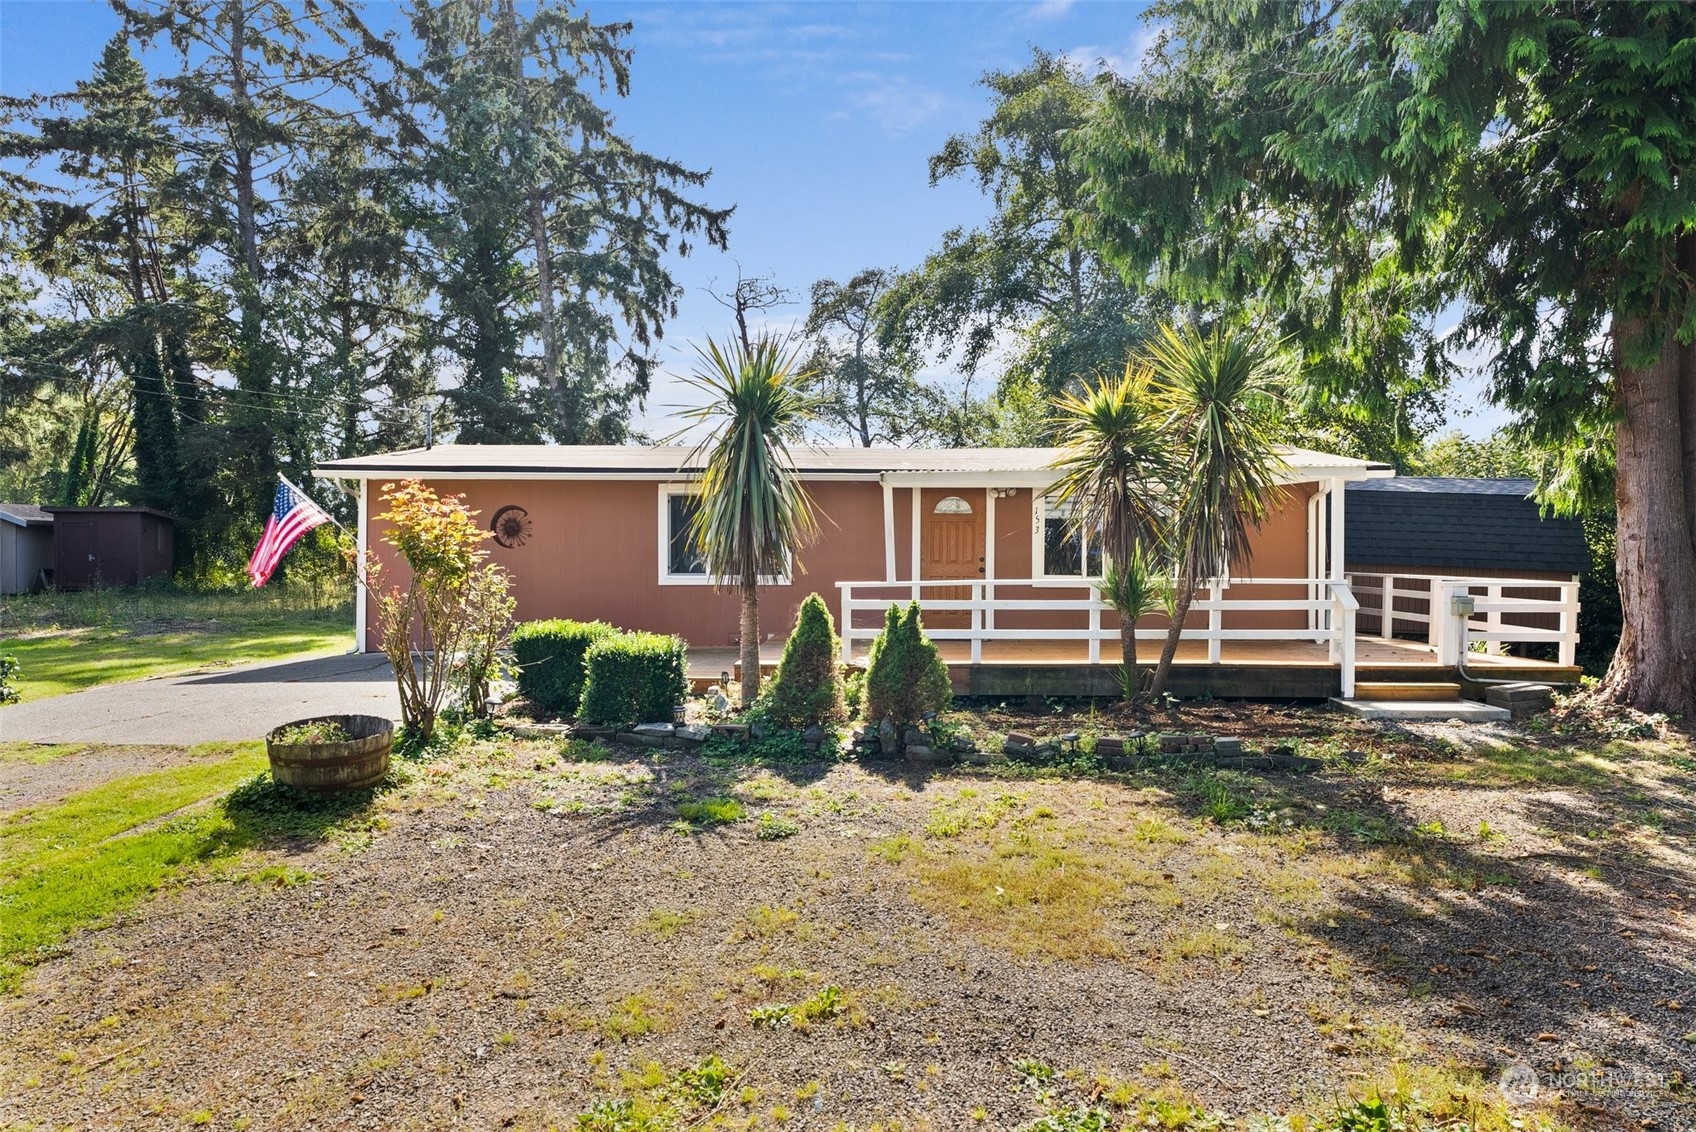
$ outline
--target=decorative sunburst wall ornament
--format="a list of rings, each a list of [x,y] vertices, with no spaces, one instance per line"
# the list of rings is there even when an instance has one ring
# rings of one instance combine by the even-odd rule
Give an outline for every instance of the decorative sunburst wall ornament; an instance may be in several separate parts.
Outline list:
[[[532,535],[533,524],[525,508],[515,505],[506,505],[495,512],[490,522],[490,529],[493,533],[495,541],[503,547],[512,548],[524,545]]]

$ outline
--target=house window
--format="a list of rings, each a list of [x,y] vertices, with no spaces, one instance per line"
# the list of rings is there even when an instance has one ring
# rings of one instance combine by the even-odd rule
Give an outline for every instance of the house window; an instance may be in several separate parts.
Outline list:
[[[972,514],[973,510],[969,502],[957,496],[948,496],[938,502],[932,512],[939,515]]]
[[[695,495],[685,492],[672,492],[665,495],[666,547],[666,573],[674,578],[706,578],[706,565],[691,536],[690,527],[699,509],[699,501]]]
[[[699,509],[699,500],[693,489],[686,485],[667,485],[660,486],[659,501],[659,583],[663,585],[704,585],[713,583],[704,558],[699,552],[690,533],[690,527]],[[759,580],[760,585],[789,585],[791,570],[780,576],[762,576]]]
[[[1102,552],[1097,532],[1080,530],[1073,523],[1074,509],[1070,502],[1060,504],[1051,496],[1043,498],[1039,531],[1041,543],[1039,549],[1042,577],[1078,577],[1099,578],[1102,573]]]

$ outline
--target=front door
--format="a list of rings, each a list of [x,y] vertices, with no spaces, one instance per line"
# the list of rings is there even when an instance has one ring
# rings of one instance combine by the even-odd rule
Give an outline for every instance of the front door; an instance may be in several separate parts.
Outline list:
[[[968,579],[975,581],[984,578],[984,542],[981,518],[983,495],[981,490],[956,492],[928,489],[924,493],[922,579]],[[939,628],[969,628],[973,624],[970,611],[926,611],[922,617],[928,626]],[[927,600],[970,600],[974,594],[970,586],[942,587],[924,588],[923,598]]]

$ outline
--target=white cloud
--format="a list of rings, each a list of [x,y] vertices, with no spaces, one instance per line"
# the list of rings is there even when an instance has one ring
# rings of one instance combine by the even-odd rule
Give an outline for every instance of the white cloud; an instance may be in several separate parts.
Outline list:
[[[847,77],[849,82],[860,88],[849,97],[854,110],[870,116],[885,132],[892,134],[908,133],[937,115],[947,102],[941,93],[914,83],[903,76],[871,72],[858,72]],[[837,118],[852,117],[839,111]]]
[[[1029,13],[1029,18],[1036,20],[1047,21],[1063,18],[1070,13],[1075,4],[1075,0],[1039,0]]]
[[[1140,29],[1121,45],[1087,45],[1074,48],[1063,53],[1065,59],[1092,77],[1107,71],[1123,77],[1133,76],[1142,70],[1145,55],[1165,29],[1163,25],[1149,25]]]

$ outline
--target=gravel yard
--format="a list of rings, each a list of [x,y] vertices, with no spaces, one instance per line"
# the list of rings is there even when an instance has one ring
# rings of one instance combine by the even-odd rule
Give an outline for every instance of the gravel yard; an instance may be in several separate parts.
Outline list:
[[[1467,745],[1470,733],[1390,731],[1307,713],[1219,707],[1190,713],[1193,726],[1282,730],[1328,758],[1326,771],[1306,776],[1161,771],[1107,778],[920,771],[872,762],[772,766],[507,739],[466,742],[431,763],[413,764],[367,815],[317,838],[275,841],[228,868],[199,871],[37,966],[0,1011],[0,1126],[35,1128],[777,1128],[915,1129],[1073,1127],[1093,1108],[1123,1127],[1211,1127],[1208,1120],[1300,1111],[1328,1121],[1372,1085],[1440,1118],[1508,1128],[1497,1081],[1503,1067],[1525,1061],[1550,1083],[1514,1112],[1530,1126],[1692,1128],[1696,1115],[1684,1078],[1695,993],[1689,748],[1674,736],[1626,740],[1510,728]],[[26,762],[7,765],[7,790],[29,794]],[[1020,720],[989,712],[975,721],[988,730]]]

